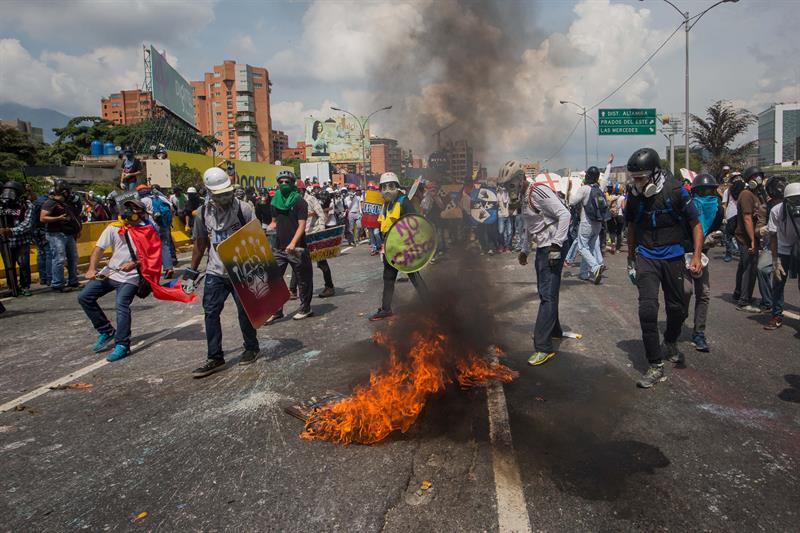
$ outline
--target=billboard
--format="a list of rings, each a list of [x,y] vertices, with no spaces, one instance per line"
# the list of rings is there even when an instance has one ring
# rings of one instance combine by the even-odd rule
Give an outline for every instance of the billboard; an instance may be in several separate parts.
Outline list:
[[[189,124],[195,127],[195,121],[192,86],[177,72],[151,44],[150,52],[152,79],[153,98],[157,104],[167,109]]]
[[[305,118],[305,129],[306,159],[310,162],[329,161],[333,163],[348,163],[363,162],[365,152],[369,152],[369,129],[367,124],[364,130],[363,138],[359,123],[352,117],[345,115],[340,115],[339,117],[323,119],[310,116]],[[359,119],[363,124],[364,118]]]

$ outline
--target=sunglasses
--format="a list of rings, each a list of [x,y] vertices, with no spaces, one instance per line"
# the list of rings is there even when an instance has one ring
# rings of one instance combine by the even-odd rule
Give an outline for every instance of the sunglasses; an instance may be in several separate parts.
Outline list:
[[[279,184],[287,184],[292,183],[292,180],[288,179],[280,179],[276,181]]]

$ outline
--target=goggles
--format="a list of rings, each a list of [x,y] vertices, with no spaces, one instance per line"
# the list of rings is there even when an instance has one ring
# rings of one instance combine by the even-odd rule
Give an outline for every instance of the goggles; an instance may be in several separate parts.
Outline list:
[[[387,182],[380,185],[380,190],[383,191],[392,191],[398,189],[398,184],[395,182]]]

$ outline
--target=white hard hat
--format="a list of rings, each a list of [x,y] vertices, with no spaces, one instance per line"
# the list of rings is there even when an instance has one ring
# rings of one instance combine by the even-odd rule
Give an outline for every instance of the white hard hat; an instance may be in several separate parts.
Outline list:
[[[187,189],[186,193],[197,193],[197,191],[195,187],[191,186]]]
[[[205,187],[213,194],[219,194],[229,192],[233,190],[230,178],[226,171],[218,167],[213,167],[206,170],[203,176]]]
[[[800,196],[800,182],[794,182],[787,185],[784,190],[784,198],[795,196]]]
[[[381,175],[379,183],[381,186],[385,183],[393,182],[399,184],[399,180],[397,176],[394,172],[386,172]]]
[[[326,190],[326,192],[331,193],[335,192],[333,191],[335,190],[331,187],[327,187]]]

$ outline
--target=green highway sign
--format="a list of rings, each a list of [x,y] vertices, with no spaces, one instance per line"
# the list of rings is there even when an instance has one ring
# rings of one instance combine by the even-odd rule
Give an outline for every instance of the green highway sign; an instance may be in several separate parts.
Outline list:
[[[599,135],[653,135],[657,133],[656,116],[656,108],[625,108],[621,109],[598,109],[598,119]]]

